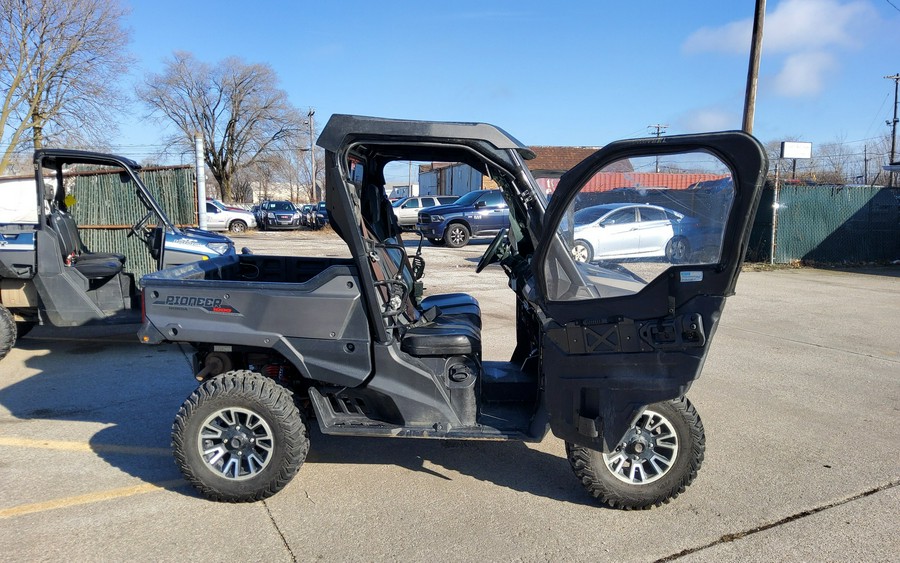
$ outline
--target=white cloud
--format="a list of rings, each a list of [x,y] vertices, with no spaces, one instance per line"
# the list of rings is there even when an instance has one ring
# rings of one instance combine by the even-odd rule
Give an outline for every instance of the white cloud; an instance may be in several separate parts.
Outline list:
[[[678,129],[688,133],[693,132],[720,131],[720,130],[739,129],[741,125],[741,116],[717,107],[707,107],[693,110],[681,116],[677,119]]]
[[[824,87],[824,79],[826,74],[836,68],[836,61],[829,53],[813,51],[795,54],[787,57],[781,70],[775,77],[773,85],[776,93],[789,97],[801,97],[815,95],[821,92]]]
[[[830,47],[853,47],[860,43],[859,38],[877,15],[870,3],[865,0],[855,0],[848,2],[837,0],[783,0],[766,16],[763,29],[763,52],[768,53],[789,53],[799,50],[806,50]],[[752,17],[716,27],[704,27],[691,34],[683,44],[683,51],[690,53],[706,52],[745,53],[749,52]]]
[[[689,36],[682,46],[683,50],[688,53],[714,52],[741,53],[749,52],[752,26],[752,19],[748,19],[730,23],[716,28],[703,27]]]
[[[816,95],[824,89],[826,76],[838,67],[837,54],[842,50],[858,48],[867,36],[867,29],[872,29],[877,21],[877,13],[868,0],[784,0],[766,15],[763,31],[763,57],[771,66],[781,66],[774,78],[773,91],[784,96],[799,97]],[[701,28],[688,37],[682,47],[685,53],[710,52],[744,54],[749,53],[752,19],[748,18],[715,27]]]

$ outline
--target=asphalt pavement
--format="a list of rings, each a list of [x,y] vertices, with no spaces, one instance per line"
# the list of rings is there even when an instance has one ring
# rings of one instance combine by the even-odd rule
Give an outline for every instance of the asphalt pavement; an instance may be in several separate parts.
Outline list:
[[[806,269],[742,273],[735,296],[728,301],[703,374],[688,394],[705,422],[707,454],[695,484],[670,504],[649,511],[625,512],[597,507],[575,478],[565,460],[562,442],[551,436],[537,444],[325,437],[313,429],[311,454],[296,478],[282,492],[261,503],[233,505],[205,501],[183,482],[168,449],[172,418],[195,385],[186,352],[173,344],[154,347],[138,344],[133,325],[108,329],[34,330],[0,365],[0,561],[97,561],[101,560],[218,561],[396,560],[657,561],[896,561],[900,538],[897,509],[900,504],[900,344],[896,327],[900,314],[900,268],[846,272]],[[486,359],[507,359],[513,347],[512,296],[497,266],[476,275],[473,268],[487,241],[456,250],[425,246],[430,291],[467,290],[479,297],[484,313]],[[255,250],[278,251],[287,239],[300,254],[323,243],[308,236],[247,235]]]

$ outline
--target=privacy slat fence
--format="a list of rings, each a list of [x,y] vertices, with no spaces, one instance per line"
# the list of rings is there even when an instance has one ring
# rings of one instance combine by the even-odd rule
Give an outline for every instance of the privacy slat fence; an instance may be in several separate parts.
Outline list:
[[[774,263],[802,261],[830,264],[887,263],[900,260],[900,189],[867,186],[785,185],[779,189]],[[769,261],[770,255],[774,194],[771,187],[767,187],[757,215],[747,260]]]
[[[127,258],[125,270],[134,273],[137,282],[142,275],[156,270],[156,264],[150,256],[147,246],[136,237],[128,237],[131,226],[137,223],[146,213],[146,206],[139,200],[132,182],[123,183],[119,173],[100,173],[80,172],[72,178],[71,193],[77,202],[69,209],[80,227],[83,241],[90,250],[97,252],[113,252],[125,254]],[[194,168],[190,166],[143,168],[138,175],[172,222],[179,226],[196,226],[196,200]]]

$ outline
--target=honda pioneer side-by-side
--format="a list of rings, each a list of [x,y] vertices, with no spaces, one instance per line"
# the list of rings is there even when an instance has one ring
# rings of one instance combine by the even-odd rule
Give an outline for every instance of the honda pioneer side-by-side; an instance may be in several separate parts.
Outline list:
[[[171,222],[138,175],[139,165],[125,158],[106,154],[60,149],[43,149],[34,153],[35,181],[0,183],[0,299],[0,359],[6,355],[17,339],[37,324],[46,323],[59,327],[79,326],[92,323],[140,323],[140,293],[136,287],[134,271],[122,252],[91,252],[83,241],[80,228],[68,208],[76,204],[70,189],[80,179],[88,177],[118,190],[134,192],[141,208],[115,209],[115,201],[94,202],[94,209],[102,209],[106,219],[128,220],[129,236],[137,237],[152,260],[152,267],[161,268],[235,253],[233,242],[224,236],[191,228],[178,228]],[[89,197],[103,197],[89,192]]]
[[[176,460],[187,479],[208,498],[232,502],[260,500],[281,490],[298,471],[309,449],[307,426],[314,419],[324,435],[541,441],[549,431],[565,441],[568,459],[578,479],[600,503],[629,510],[659,506],[680,494],[694,479],[704,457],[705,435],[699,414],[684,395],[701,371],[727,296],[734,290],[768,163],[759,142],[740,131],[621,141],[606,146],[562,176],[549,198],[525,165],[533,152],[499,128],[487,124],[425,122],[334,115],[317,140],[326,157],[326,202],[332,227],[349,248],[351,258],[229,255],[149,274],[143,280],[145,322],[138,335],[144,343],[185,342],[193,345],[195,373],[200,385],[177,413],[172,432]],[[385,190],[385,167],[396,160],[465,163],[496,182],[508,207],[510,222],[489,244],[475,271],[499,262],[516,297],[515,349],[508,361],[486,361],[482,356],[482,313],[478,300],[464,293],[422,296],[423,256],[408,256]],[[615,203],[659,202],[691,220],[704,235],[702,254],[689,252],[692,234],[669,228],[684,250],[675,263],[664,255],[641,257],[642,228],[649,227],[655,245],[661,229],[639,204],[630,206],[631,215],[598,227],[597,242],[608,232],[609,245],[623,245],[623,259],[585,258],[576,237],[582,210]],[[620,236],[626,222],[634,236]]]

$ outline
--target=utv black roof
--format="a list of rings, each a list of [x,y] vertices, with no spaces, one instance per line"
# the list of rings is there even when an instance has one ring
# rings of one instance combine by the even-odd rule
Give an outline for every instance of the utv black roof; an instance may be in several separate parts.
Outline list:
[[[383,139],[387,141],[425,141],[438,139],[468,141],[485,141],[497,149],[508,149],[517,151],[523,159],[529,160],[535,157],[534,152],[503,130],[493,125],[480,123],[418,121],[381,118],[340,114],[335,114],[329,120],[318,139],[317,145],[334,153],[343,146],[358,139]]]
[[[141,168],[139,164],[132,160],[127,158],[115,155],[80,150],[66,149],[40,149],[35,151],[33,159],[35,164],[40,163],[44,166],[50,168],[56,168],[57,166],[75,162],[89,164],[107,164],[112,161],[132,169],[137,170]]]

